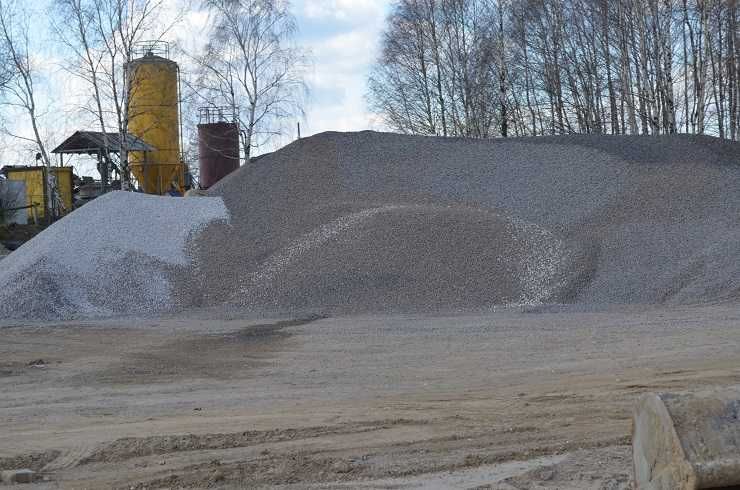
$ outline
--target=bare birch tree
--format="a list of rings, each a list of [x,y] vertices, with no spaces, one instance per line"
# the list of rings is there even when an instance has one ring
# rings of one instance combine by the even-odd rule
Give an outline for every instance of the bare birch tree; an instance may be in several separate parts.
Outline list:
[[[307,55],[293,43],[297,30],[295,20],[289,10],[288,2],[281,0],[207,0],[206,5],[213,18],[208,44],[203,55],[196,59],[200,68],[199,95],[207,105],[228,106],[237,114],[241,132],[241,144],[245,162],[249,162],[252,150],[283,131],[285,122],[302,114],[302,105],[306,89],[304,75],[308,62]]]
[[[9,76],[2,88],[2,103],[20,110],[24,113],[32,129],[33,135],[31,139],[7,132],[12,136],[29,141],[34,144],[45,166],[49,167],[51,162],[41,132],[36,88],[39,76],[34,62],[29,35],[28,13],[24,11],[22,4],[12,0],[0,0],[0,48],[7,56]]]
[[[368,79],[368,98],[371,109],[381,115],[392,129],[402,132],[482,137],[558,133],[669,134],[682,131],[738,140],[739,61],[738,57],[740,1],[734,0],[399,0],[394,2],[381,41],[381,53]],[[440,120],[447,120],[449,131],[440,132]]]

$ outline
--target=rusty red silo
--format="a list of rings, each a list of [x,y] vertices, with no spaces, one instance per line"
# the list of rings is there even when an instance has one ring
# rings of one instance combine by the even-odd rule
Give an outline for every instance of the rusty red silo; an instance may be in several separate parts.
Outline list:
[[[223,119],[223,111],[217,112],[215,116],[209,114],[203,118],[203,110],[201,110],[201,124],[198,124],[198,143],[199,151],[200,185],[201,189],[207,189],[230,173],[239,168],[239,128],[237,123]]]

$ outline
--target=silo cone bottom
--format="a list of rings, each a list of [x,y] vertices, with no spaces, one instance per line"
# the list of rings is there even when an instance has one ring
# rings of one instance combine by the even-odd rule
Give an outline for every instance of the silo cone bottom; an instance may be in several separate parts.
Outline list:
[[[736,386],[716,391],[670,394],[646,394],[639,399],[634,411],[632,434],[634,476],[636,488],[642,490],[740,489],[740,387]]]

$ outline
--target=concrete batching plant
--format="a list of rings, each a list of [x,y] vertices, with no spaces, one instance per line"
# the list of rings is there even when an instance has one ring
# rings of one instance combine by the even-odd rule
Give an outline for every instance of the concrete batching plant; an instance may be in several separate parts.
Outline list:
[[[173,191],[184,192],[186,183],[186,167],[181,157],[179,94],[179,69],[177,63],[169,59],[169,45],[160,41],[142,43],[136,52],[141,56],[126,65],[129,119],[127,128],[130,133],[140,138],[153,147],[155,151],[149,152],[131,151],[128,156],[130,169],[143,191],[152,194],[165,194]]]
[[[198,139],[200,178],[200,187],[204,189],[208,188],[230,173],[239,168],[239,128],[236,117],[236,110],[232,108],[222,108],[204,107],[199,110]]]

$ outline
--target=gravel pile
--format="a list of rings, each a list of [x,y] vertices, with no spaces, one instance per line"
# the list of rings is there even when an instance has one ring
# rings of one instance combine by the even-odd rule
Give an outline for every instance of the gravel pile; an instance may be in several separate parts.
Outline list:
[[[165,311],[174,308],[172,279],[191,266],[186,245],[192,235],[215,220],[228,220],[228,213],[221,199],[215,198],[181,199],[156,197],[124,192],[111,192],[87,204],[48,228],[4,259],[0,265],[0,319],[29,318],[50,320],[104,316],[122,313],[144,313]]]
[[[550,297],[549,284],[567,257],[562,241],[541,228],[484,210],[459,206],[441,206],[404,204],[372,207],[340,216],[301,236],[273,254],[246,275],[232,296],[239,304],[258,308],[267,306],[277,309],[308,309],[318,306],[343,311],[347,307],[362,311],[426,311],[477,308],[494,298],[497,304],[516,302],[538,303]]]
[[[192,303],[210,305],[226,302],[259,310],[317,309],[345,313],[486,309],[500,305],[556,303],[682,303],[740,299],[740,145],[706,137],[676,136],[644,137],[618,136],[574,136],[488,140],[446,139],[363,132],[359,133],[327,133],[300,140],[237,171],[212,188],[208,194],[222,197],[232,216],[231,226],[213,226],[198,240],[200,283],[190,292]]]
[[[706,137],[565,136],[481,141],[365,133],[326,133],[303,139],[241,168],[211,188],[207,197],[176,199],[115,192],[88,204],[40,234],[0,263],[0,317],[51,319],[168,311],[179,308],[222,305],[246,307],[256,313],[311,311],[333,314],[449,312],[492,309],[503,305],[580,304],[692,303],[740,300],[740,145]]]

